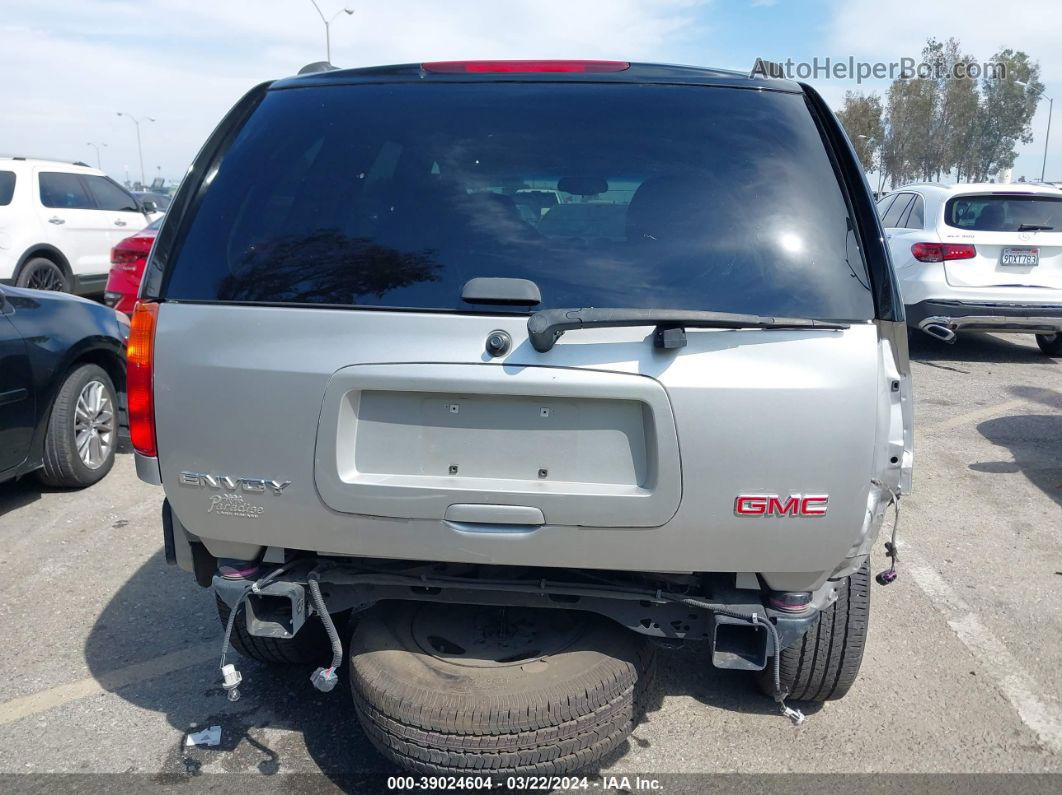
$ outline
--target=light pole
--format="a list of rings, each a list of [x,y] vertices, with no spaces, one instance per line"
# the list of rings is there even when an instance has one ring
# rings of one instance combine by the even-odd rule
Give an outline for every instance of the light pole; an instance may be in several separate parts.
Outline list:
[[[101,147],[106,148],[108,144],[104,143],[97,144],[92,142],[87,142],[86,145],[94,148],[96,152],[97,156],[97,162],[98,168],[102,171],[101,157],[100,152]]]
[[[331,64],[330,49],[330,25],[340,14],[344,13],[351,16],[354,12],[354,9],[346,7],[338,11],[330,18],[326,18],[315,0],[310,0],[321,19],[324,25],[326,34],[326,59],[327,63]]]
[[[1045,138],[1044,152],[1041,175],[1041,182],[1045,180],[1046,164],[1048,151],[1048,147],[1053,111],[1053,99],[1045,94],[1042,87],[1037,93],[1045,98],[1049,99],[1049,107],[1047,127]],[[1023,87],[1029,87],[1028,83],[1024,81],[1016,80],[1015,83]]]
[[[140,121],[156,122],[154,118],[145,116],[140,118],[135,117],[130,114],[121,112],[117,112],[117,116],[129,118],[134,124],[136,128],[140,169],[140,182],[142,189],[145,183],[145,180],[140,129]]]

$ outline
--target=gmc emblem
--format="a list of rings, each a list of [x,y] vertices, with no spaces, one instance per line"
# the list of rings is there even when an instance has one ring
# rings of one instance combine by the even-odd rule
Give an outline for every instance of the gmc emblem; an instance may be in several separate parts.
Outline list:
[[[796,516],[817,517],[826,515],[829,497],[825,495],[805,495],[795,494],[784,498],[777,495],[740,495],[736,498],[734,511],[737,516],[747,517]]]

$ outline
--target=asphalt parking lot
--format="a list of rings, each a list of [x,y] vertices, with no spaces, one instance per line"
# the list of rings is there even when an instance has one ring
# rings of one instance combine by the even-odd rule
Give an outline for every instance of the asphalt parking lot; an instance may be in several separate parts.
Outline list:
[[[608,773],[781,772],[1062,772],[1062,361],[1047,360],[1025,337],[970,335],[951,348],[928,340],[913,344],[917,421],[915,494],[902,502],[900,579],[889,587],[874,587],[870,639],[860,681],[845,700],[828,704],[794,727],[741,673],[715,671],[701,646],[663,652],[658,699]],[[280,671],[245,662],[243,699],[231,705],[218,685],[217,654],[221,637],[211,594],[163,560],[159,512],[163,492],[136,480],[131,455],[123,454],[109,478],[84,492],[51,492],[31,479],[0,485],[0,668],[0,773],[136,773],[144,785],[215,773],[246,773],[240,785],[276,789],[296,780],[350,788],[391,774],[357,727],[345,688],[324,696],[310,688],[308,670]],[[224,735],[218,748],[184,748],[186,731],[220,724]],[[284,779],[291,773],[314,773],[324,777]],[[36,787],[47,788],[48,777],[32,777]]]

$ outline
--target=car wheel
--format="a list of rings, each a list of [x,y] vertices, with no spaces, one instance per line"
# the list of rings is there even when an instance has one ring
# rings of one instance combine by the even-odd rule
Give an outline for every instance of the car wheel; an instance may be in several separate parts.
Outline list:
[[[870,598],[870,583],[869,564],[865,563],[858,571],[846,579],[839,589],[837,600],[821,612],[818,623],[805,634],[800,642],[783,650],[780,662],[780,681],[790,700],[817,702],[842,698],[855,682],[861,663],[868,629]],[[768,695],[774,695],[773,661],[769,660],[767,666],[758,676],[759,687]]]
[[[113,466],[117,446],[118,424],[116,393],[111,379],[103,369],[93,364],[85,364],[77,367],[68,374],[56,396],[48,423],[44,445],[44,465],[39,478],[49,486],[77,488],[88,486],[102,479]]]
[[[69,292],[69,281],[60,267],[50,260],[43,258],[32,258],[24,264],[17,279],[17,287],[62,292]]]
[[[1040,334],[1036,335],[1036,340],[1039,347],[1044,354],[1053,357],[1057,357],[1062,356],[1062,333],[1056,333],[1052,334]]]
[[[404,602],[383,603],[362,617],[350,646],[350,682],[357,715],[370,741],[389,760],[409,770],[428,775],[482,775],[494,778],[512,774],[561,775],[585,770],[616,749],[626,739],[643,712],[654,670],[654,650],[646,639],[600,616],[568,610]]]

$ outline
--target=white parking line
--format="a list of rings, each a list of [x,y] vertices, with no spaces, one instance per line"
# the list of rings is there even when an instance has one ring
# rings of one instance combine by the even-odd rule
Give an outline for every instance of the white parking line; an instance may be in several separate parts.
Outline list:
[[[932,566],[908,544],[901,542],[899,546],[904,569],[944,616],[949,626],[960,640],[973,654],[1017,712],[1022,722],[1034,732],[1043,747],[1056,753],[1062,753],[1062,708],[1042,698],[1037,692],[1037,685],[1001,641],[982,623],[980,619]]]
[[[90,677],[13,699],[0,705],[0,726],[25,717],[47,711],[73,701],[139,683],[180,670],[220,655],[220,643],[198,644],[198,645],[108,672],[96,677]]]

